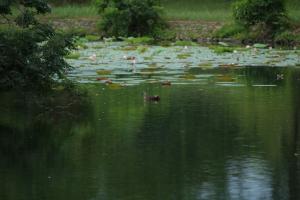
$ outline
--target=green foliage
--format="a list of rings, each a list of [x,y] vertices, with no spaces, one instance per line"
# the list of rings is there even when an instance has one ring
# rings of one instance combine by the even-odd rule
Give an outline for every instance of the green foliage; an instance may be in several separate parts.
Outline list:
[[[235,49],[232,47],[218,46],[211,46],[210,49],[212,49],[215,53],[220,54],[226,53],[230,53],[234,52]]]
[[[149,45],[154,43],[154,39],[153,38],[144,36],[145,37],[136,37],[138,38],[130,37],[125,39],[125,41],[132,45],[146,44],[150,44]]]
[[[13,16],[8,16],[11,12],[11,1],[2,1],[0,5],[0,14],[7,19],[7,23],[8,25],[6,29],[0,29],[0,88],[4,89],[20,87],[45,87],[50,88],[52,83],[59,79],[64,79],[64,74],[70,67],[63,58],[74,48],[72,35],[69,35],[58,33],[49,25],[39,23],[34,17],[35,14],[50,12],[50,7],[42,0],[21,0],[19,1],[13,1],[16,6],[20,6],[20,12],[13,22],[12,20]]]
[[[162,9],[159,5],[159,0],[97,0],[96,4],[99,9],[99,12],[101,16],[100,29],[104,32],[105,36],[115,36],[130,37],[128,36],[138,37],[145,36],[145,35],[154,37],[157,31],[165,27],[165,23],[161,16]]]
[[[239,24],[233,23],[235,24],[229,24],[225,25],[214,33],[214,37],[221,38],[226,38],[233,37],[245,31],[246,31],[244,26],[243,26]]]
[[[64,57],[67,59],[79,59],[80,57],[80,53],[76,52],[72,52]]]
[[[86,35],[85,37],[88,41],[92,42],[95,41],[99,41],[100,40],[99,36],[93,35]]]
[[[239,23],[248,28],[261,24],[262,24],[270,31],[279,31],[286,28],[288,24],[288,20],[285,7],[284,0],[238,0],[233,7],[233,14],[235,19],[237,23]]]
[[[278,33],[275,37],[275,41],[276,43],[285,44],[289,45],[290,44],[294,42],[300,42],[300,37],[299,35],[294,33],[290,31],[285,31],[281,33]]]
[[[174,44],[174,46],[197,46],[197,43],[190,41],[176,41]]]

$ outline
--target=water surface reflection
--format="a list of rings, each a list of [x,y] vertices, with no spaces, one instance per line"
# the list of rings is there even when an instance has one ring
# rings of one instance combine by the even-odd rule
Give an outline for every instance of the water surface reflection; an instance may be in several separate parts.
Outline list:
[[[211,80],[204,84],[174,85],[170,87],[164,87],[159,84],[143,84],[131,87],[115,89],[102,85],[86,85],[88,92],[88,100],[70,104],[75,96],[54,97],[42,106],[36,106],[31,96],[26,99],[18,99],[17,95],[3,94],[1,100],[0,129],[0,199],[14,200],[25,199],[126,199],[249,199],[298,199],[300,195],[300,158],[295,154],[300,152],[298,123],[300,107],[299,72],[295,69],[275,69],[285,74],[285,79],[280,81],[276,80],[276,71],[247,69],[230,74],[238,77],[243,87],[224,87]],[[158,103],[144,102],[142,93],[159,94],[162,100]],[[252,87],[259,84],[270,85],[275,83],[277,87]]]

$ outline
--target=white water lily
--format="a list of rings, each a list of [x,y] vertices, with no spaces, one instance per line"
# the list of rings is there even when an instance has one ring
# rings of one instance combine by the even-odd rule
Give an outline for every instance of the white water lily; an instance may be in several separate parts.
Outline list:
[[[93,55],[89,56],[89,59],[93,61],[96,61],[97,56],[95,55],[97,54],[91,54]]]

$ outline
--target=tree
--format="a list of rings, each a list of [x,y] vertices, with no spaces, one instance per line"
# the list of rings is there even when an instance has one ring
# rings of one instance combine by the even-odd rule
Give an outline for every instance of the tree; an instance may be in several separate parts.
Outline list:
[[[45,0],[0,0],[0,15],[6,20],[6,24],[2,27],[0,27],[0,88],[8,89],[14,87],[37,87],[50,88],[57,80],[65,78],[65,73],[71,66],[64,61],[64,56],[68,54],[71,49],[74,49],[73,36],[56,32],[50,25],[41,23],[35,18],[35,15],[40,14],[44,14],[50,12],[51,10]],[[12,6],[17,9],[17,16],[12,15]]]
[[[132,36],[146,36],[144,35],[155,37],[155,35],[163,29],[165,25],[165,23],[161,16],[162,7],[161,9],[159,0],[96,0],[96,3],[99,9],[99,12],[101,16],[101,20],[100,27],[106,36],[121,36],[125,37]]]
[[[234,5],[234,17],[237,22],[243,25],[248,28],[254,26],[258,25],[262,25],[272,33],[274,33],[286,29],[288,22],[284,0],[238,0]]]

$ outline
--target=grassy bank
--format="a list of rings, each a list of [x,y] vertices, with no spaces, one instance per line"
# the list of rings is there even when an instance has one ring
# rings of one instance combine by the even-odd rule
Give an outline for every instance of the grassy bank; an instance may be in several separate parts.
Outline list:
[[[230,2],[218,1],[214,2],[207,0],[201,0],[203,1],[195,0],[178,0],[176,1],[166,0],[162,2],[165,9],[165,15],[168,20],[198,20],[215,21],[219,21],[223,22],[232,20],[231,11],[231,6]],[[97,10],[93,5],[66,5],[64,6],[54,7],[52,13],[47,17],[56,18],[67,18],[98,17]],[[293,20],[300,22],[300,2],[292,1],[294,2],[289,2],[287,6],[289,15]]]

